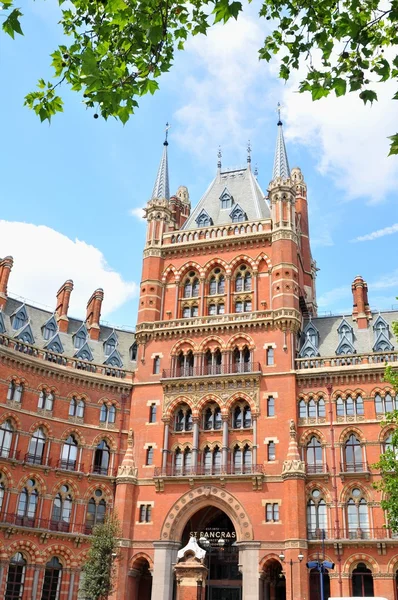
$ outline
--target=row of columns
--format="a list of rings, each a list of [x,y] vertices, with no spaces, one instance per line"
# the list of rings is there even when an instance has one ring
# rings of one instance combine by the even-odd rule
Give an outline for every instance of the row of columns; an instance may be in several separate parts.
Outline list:
[[[229,415],[222,415],[222,470],[227,468],[228,462],[229,436]],[[192,467],[194,469],[198,466],[199,443],[199,417],[193,417],[193,424]],[[162,454],[162,467],[164,471],[167,466],[169,451],[169,440],[170,426],[169,421],[165,421],[164,430],[164,438]],[[252,414],[252,464],[257,464],[257,417]]]

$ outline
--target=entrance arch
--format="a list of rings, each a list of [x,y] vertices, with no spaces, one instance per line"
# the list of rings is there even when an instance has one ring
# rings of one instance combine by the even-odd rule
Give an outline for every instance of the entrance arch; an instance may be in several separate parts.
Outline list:
[[[237,542],[249,542],[254,539],[253,528],[249,517],[242,505],[234,496],[225,490],[212,486],[201,486],[183,495],[175,504],[166,516],[161,532],[161,540],[166,541],[175,541],[180,542],[182,538],[184,529],[190,518],[201,509],[210,505],[217,507],[227,515],[232,522],[236,533],[236,538]]]

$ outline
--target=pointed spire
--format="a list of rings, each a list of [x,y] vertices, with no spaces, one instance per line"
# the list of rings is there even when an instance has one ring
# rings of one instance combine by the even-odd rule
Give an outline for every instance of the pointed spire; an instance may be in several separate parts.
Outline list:
[[[221,147],[220,145],[218,151],[217,156],[218,158],[217,167],[220,171],[222,165],[221,161],[222,157]]]
[[[280,102],[277,106],[278,118],[278,124],[277,122],[278,130],[276,148],[274,161],[273,176],[273,180],[279,178],[286,179],[290,177],[290,169],[288,161],[285,143],[283,134],[283,130],[280,112],[281,108]]]
[[[170,127],[169,123],[166,123],[165,136],[165,140],[163,144],[164,148],[155,183],[152,194],[152,199],[157,198],[165,198],[168,200],[170,199],[169,184],[168,161],[168,155],[167,151],[168,145],[168,131]]]
[[[250,140],[248,140],[247,149],[247,162],[249,166],[251,162],[251,150],[252,152]]]

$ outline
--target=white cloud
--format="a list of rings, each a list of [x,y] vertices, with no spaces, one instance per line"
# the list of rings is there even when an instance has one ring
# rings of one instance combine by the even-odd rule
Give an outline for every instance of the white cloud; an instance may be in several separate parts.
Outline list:
[[[201,35],[191,38],[186,45],[185,66],[186,74],[180,84],[179,94],[184,104],[174,113],[174,120],[179,125],[173,137],[181,146],[204,160],[209,159],[209,149],[213,149],[212,160],[216,162],[216,148],[220,143],[222,150],[239,148],[244,159],[246,142],[257,125],[247,117],[251,107],[256,107],[256,119],[258,123],[259,106],[267,92],[265,76],[268,67],[265,62],[258,60],[258,51],[264,39],[264,29],[258,25],[258,19],[242,13],[236,21],[232,19],[225,25],[216,25],[209,30],[206,36]]]
[[[336,98],[334,94],[313,103],[310,93],[297,93],[301,73],[296,73],[284,92],[283,101],[285,107],[286,138],[308,147],[316,157],[319,171],[332,177],[337,187],[341,189],[345,200],[363,197],[368,198],[371,203],[381,202],[390,191],[395,193],[398,182],[398,157],[388,157],[389,147],[388,136],[393,134],[392,125],[395,119],[396,107],[391,99],[395,92],[394,83],[390,82],[372,86],[377,92],[379,101],[365,106],[356,93],[349,93],[344,97]]]
[[[135,217],[140,220],[143,220],[144,218],[144,207],[137,207],[130,209],[129,213],[131,217],[132,216]]]
[[[100,250],[95,247],[77,239],[73,240],[62,234],[46,226],[0,220],[0,256],[13,255],[14,264],[10,277],[8,288],[10,295],[15,294],[45,305],[51,310],[55,309],[56,292],[67,279],[73,279],[74,285],[70,303],[70,315],[83,318],[87,303],[94,290],[98,288],[104,288],[104,298],[102,313],[104,317],[119,307],[126,301],[137,294],[137,283],[124,281],[121,275],[110,268]]]
[[[350,286],[340,286],[324,293],[317,298],[317,304],[320,309],[325,309],[327,308],[335,310],[335,306],[341,300],[345,300],[351,296],[351,291]],[[347,305],[347,302],[344,304]]]
[[[397,289],[397,295],[398,293],[398,269],[391,273],[383,275],[377,280],[369,285],[369,290],[376,289],[384,289],[394,287]]]
[[[396,233],[398,233],[398,223],[394,224],[394,225],[377,230],[362,236],[360,236],[350,241],[355,242],[370,241],[382,237]]]

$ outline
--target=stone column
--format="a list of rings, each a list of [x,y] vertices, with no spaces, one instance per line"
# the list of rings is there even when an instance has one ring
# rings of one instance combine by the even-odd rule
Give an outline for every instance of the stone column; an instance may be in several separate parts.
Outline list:
[[[254,269],[253,274],[253,289],[254,295],[253,299],[254,299],[252,310],[253,308],[253,312],[258,310],[258,271]]]
[[[229,314],[230,312],[231,314],[231,275],[226,275],[226,300],[225,313]]]
[[[154,559],[153,582],[151,600],[172,600],[174,576],[173,569],[173,564],[176,563],[178,547],[181,545],[177,542],[171,541],[158,541],[153,542],[154,550],[155,548]]]
[[[193,437],[192,460],[192,473],[196,473],[197,466],[198,462],[198,458],[199,436],[199,417],[193,417]]]
[[[166,472],[167,464],[168,453],[169,433],[169,422],[165,420],[164,431],[164,440],[162,454],[162,470]]]
[[[253,472],[255,472],[255,466],[257,463],[257,416],[253,416],[252,418],[253,432],[253,438],[252,457]]]
[[[222,471],[226,473],[228,466],[228,422],[229,416],[227,415],[222,415],[223,438],[222,439]]]
[[[239,552],[239,558],[240,568],[242,575],[242,598],[245,600],[260,600],[260,585],[259,562],[259,554],[260,542],[251,541],[249,542],[238,542]]]
[[[205,287],[205,282],[204,278],[200,278],[200,310],[199,314],[200,316],[204,316],[205,314],[205,293],[204,295]]]

